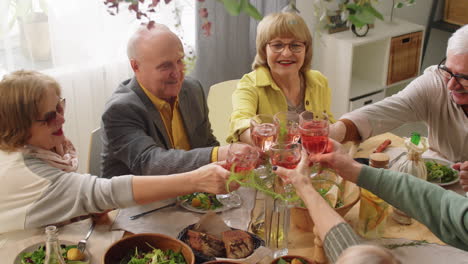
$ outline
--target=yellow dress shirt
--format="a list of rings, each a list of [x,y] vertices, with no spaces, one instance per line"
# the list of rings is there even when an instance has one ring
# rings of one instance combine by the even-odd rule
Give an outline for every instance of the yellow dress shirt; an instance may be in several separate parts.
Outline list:
[[[190,150],[191,148],[188,137],[186,133],[182,117],[179,108],[179,101],[177,97],[173,105],[157,97],[147,90],[144,86],[139,83],[145,93],[151,101],[161,114],[166,131],[170,139],[172,147],[176,149]],[[218,157],[218,147],[214,147],[212,152],[211,157],[212,162],[217,161]]]
[[[232,95],[232,100],[233,110],[230,120],[230,133],[226,141],[229,142],[237,142],[240,136],[250,125],[250,118],[258,114],[268,114],[273,115],[281,111],[288,111],[288,106],[286,97],[280,88],[274,81],[268,68],[264,67],[260,67],[255,70],[243,76],[239,82],[236,89]],[[314,70],[308,70],[305,75],[305,79],[306,83],[305,88],[304,103],[305,109],[314,113],[326,113],[332,123],[336,121],[331,112],[331,90],[328,86],[328,81],[326,77],[319,72]]]

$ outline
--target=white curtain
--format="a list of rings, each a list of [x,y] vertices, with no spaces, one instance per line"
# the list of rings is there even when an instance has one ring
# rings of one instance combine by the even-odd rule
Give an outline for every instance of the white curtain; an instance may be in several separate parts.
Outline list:
[[[6,19],[0,18],[0,75],[19,69],[38,70],[55,77],[62,87],[63,96],[67,99],[65,131],[66,136],[75,144],[80,158],[79,172],[85,172],[87,167],[90,136],[92,130],[98,127],[105,103],[119,83],[133,75],[126,56],[126,46],[128,38],[141,23],[134,15],[128,12],[126,6],[122,6],[118,15],[112,17],[108,12],[102,0],[49,0],[46,21],[42,15],[37,15],[41,23],[32,27],[15,25],[11,30],[6,24]],[[194,0],[176,0],[166,6],[162,0],[156,12],[156,21],[167,25],[176,32],[183,35],[184,41],[190,45],[194,45],[195,35],[195,19]],[[182,27],[174,27],[176,20],[173,13],[175,9],[181,11]],[[31,37],[21,38],[21,30],[32,33]],[[46,53],[49,47],[51,53]]]

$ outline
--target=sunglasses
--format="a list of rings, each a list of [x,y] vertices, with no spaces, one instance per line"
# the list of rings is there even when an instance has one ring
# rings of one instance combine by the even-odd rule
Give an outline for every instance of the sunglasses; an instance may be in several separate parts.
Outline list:
[[[47,112],[45,115],[44,119],[39,119],[34,121],[41,122],[42,122],[48,125],[48,126],[52,126],[57,120],[57,114],[63,115],[64,113],[66,102],[65,98],[60,98],[60,99],[56,107],[56,111]]]

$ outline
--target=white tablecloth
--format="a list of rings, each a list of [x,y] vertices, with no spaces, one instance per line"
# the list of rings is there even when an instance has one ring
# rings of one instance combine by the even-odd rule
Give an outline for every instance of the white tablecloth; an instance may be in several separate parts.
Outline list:
[[[391,249],[394,255],[404,264],[418,264],[422,263],[427,264],[438,264],[442,263],[459,264],[468,264],[468,252],[450,246],[446,246],[432,243],[425,243],[417,246],[404,246]],[[382,239],[380,240],[375,240],[371,242],[372,244],[385,245],[400,245],[414,242],[406,239]]]
[[[178,206],[169,207],[141,217],[135,220],[130,220],[129,217],[152,209],[162,207],[164,203],[158,202],[151,204],[128,208],[120,210],[116,218],[112,227],[113,230],[123,230],[135,233],[160,233],[175,237],[186,227],[197,222],[203,214],[192,212]],[[228,226],[244,230],[247,230],[251,219],[251,212],[255,204],[255,190],[241,187],[238,192],[241,197],[242,201],[241,207],[221,212],[220,215],[224,220]],[[173,201],[165,201],[165,204],[173,202]]]

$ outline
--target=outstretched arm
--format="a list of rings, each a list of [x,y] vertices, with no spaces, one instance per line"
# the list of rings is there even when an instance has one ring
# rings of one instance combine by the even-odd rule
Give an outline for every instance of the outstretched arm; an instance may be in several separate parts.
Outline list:
[[[468,198],[453,192],[446,190],[439,186],[420,179],[411,175],[388,170],[373,168],[361,165],[352,159],[342,151],[340,145],[335,142],[331,142],[328,149],[329,153],[315,155],[310,157],[310,161],[319,162],[334,169],[344,178],[351,181],[375,194],[389,203],[427,226],[435,235],[448,244],[466,250],[468,249]],[[459,168],[466,168],[465,162]]]

